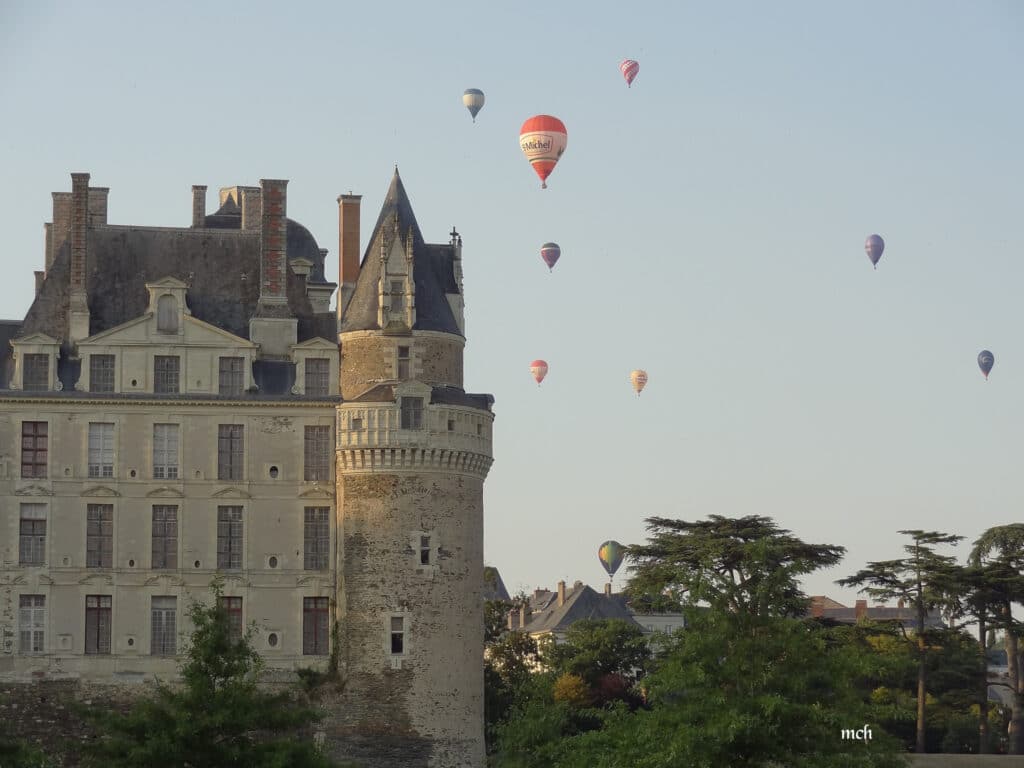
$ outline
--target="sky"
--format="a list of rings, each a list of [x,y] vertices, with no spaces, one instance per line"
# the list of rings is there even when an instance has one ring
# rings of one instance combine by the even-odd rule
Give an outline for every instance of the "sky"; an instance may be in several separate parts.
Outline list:
[[[872,561],[899,556],[904,528],[925,528],[964,535],[960,555],[986,527],[1019,521],[1024,503],[1024,329],[1023,102],[1024,4],[1006,1],[739,2],[391,3],[163,3],[0,0],[0,227],[0,318],[21,319],[33,298],[33,271],[43,268],[43,223],[51,219],[51,191],[70,191],[70,172],[90,171],[92,186],[108,186],[110,223],[188,227],[192,184],[208,184],[211,213],[218,187],[288,178],[288,212],[329,249],[327,278],[337,279],[337,195],[362,194],[363,248],[397,163],[426,241],[444,243],[453,224],[463,236],[467,330],[466,389],[495,395],[494,464],[485,486],[485,557],[513,592],[580,580],[599,588],[605,578],[595,553],[602,541],[643,542],[646,518],[767,515],[805,540],[847,547],[842,565],[807,578],[804,588],[851,603],[857,595],[832,583]],[[566,124],[569,144],[544,191],[518,147],[519,126],[534,114],[554,114]],[[484,90],[487,102],[474,125],[460,99],[470,86]],[[550,274],[538,251],[547,240],[560,243],[562,258]],[[887,244],[875,271],[862,244],[874,232]],[[623,58],[638,59],[641,71],[629,89],[617,68]],[[647,370],[650,383],[638,399],[628,381],[634,367]],[[545,358],[551,369],[539,388],[528,372],[532,359]],[[996,355],[987,383],[975,362],[982,348]]]

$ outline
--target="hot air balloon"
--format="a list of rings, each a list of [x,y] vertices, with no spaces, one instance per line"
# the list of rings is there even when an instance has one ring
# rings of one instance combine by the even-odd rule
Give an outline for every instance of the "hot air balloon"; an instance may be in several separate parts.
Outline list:
[[[990,371],[992,370],[994,363],[994,357],[993,353],[987,350],[982,350],[978,356],[978,364],[987,381]]]
[[[625,547],[616,541],[606,541],[599,546],[598,553],[599,560],[611,579],[612,579],[622,562],[625,554]]]
[[[469,111],[475,124],[475,118],[484,105],[485,101],[484,93],[480,89],[471,88],[464,91],[462,98],[463,104]]]
[[[620,70],[626,81],[629,88],[639,71],[639,64],[636,60],[627,59],[620,62]]]
[[[560,248],[558,244],[553,242],[549,242],[542,245],[540,253],[543,260],[549,267],[549,271],[553,269],[554,266],[560,257]]]
[[[548,364],[543,360],[539,359],[532,362],[531,361],[530,368],[531,373],[539,386],[545,378],[548,371]]]
[[[542,181],[542,188],[546,188],[546,179],[551,173],[567,146],[567,134],[564,124],[557,118],[547,115],[537,115],[526,120],[522,126],[520,136],[521,149]]]
[[[884,241],[878,234],[873,234],[866,239],[865,246],[865,250],[874,267],[877,268],[877,264],[881,257],[885,246]]]
[[[638,369],[631,372],[630,377],[633,387],[638,397],[646,385],[648,378],[648,374],[643,370]]]

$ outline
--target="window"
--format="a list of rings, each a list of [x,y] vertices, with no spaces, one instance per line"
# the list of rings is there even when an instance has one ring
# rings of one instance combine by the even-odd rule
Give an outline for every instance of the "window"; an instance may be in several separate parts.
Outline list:
[[[48,422],[22,422],[22,449],[21,472],[22,478],[47,478],[48,453],[47,448]]]
[[[151,655],[158,656],[172,656],[176,654],[176,596],[153,596],[151,602]]]
[[[220,506],[218,510],[217,569],[233,570],[242,569],[243,523],[241,506]]]
[[[21,504],[19,544],[19,565],[43,565],[45,561],[46,533],[46,504],[32,504]]]
[[[46,354],[25,354],[24,358],[23,381],[23,389],[33,391],[50,390],[49,371],[49,362],[50,356]]]
[[[406,346],[399,346],[397,349],[397,378],[400,380],[408,380],[410,377],[410,347]]]
[[[94,393],[114,393],[114,355],[106,354],[90,354],[90,372],[89,377],[90,391]]]
[[[401,397],[401,429],[422,429],[422,420],[423,398],[419,397]]]
[[[226,612],[229,629],[229,638],[231,642],[236,643],[241,642],[243,635],[242,606],[242,597],[221,597],[219,600],[219,606]]]
[[[420,537],[420,565],[431,565],[431,541],[430,536],[422,535]]]
[[[178,510],[177,506],[155,505],[152,509],[152,569],[174,569],[178,567],[177,555],[178,533]]]
[[[309,481],[330,481],[330,466],[332,455],[330,443],[330,426],[305,426],[304,453],[304,480]]]
[[[329,507],[306,507],[304,511],[304,570],[326,570],[328,566],[330,537],[329,518]]]
[[[241,395],[243,391],[243,369],[244,359],[240,357],[219,357],[219,395]]]
[[[404,301],[405,297],[404,290],[404,284],[400,281],[391,281],[391,288],[390,309],[393,314],[399,314],[404,313]]]
[[[87,509],[87,551],[86,566],[92,568],[113,568],[113,506],[108,504],[88,504]]]
[[[218,480],[243,480],[244,443],[244,425],[219,425],[218,434]]]
[[[111,654],[112,597],[110,595],[86,595],[85,654]]]
[[[392,655],[404,655],[404,633],[405,635],[404,617],[400,616],[392,616],[390,620],[390,646]]]
[[[175,298],[169,294],[161,296],[158,300],[157,315],[157,331],[167,333],[178,333],[178,304]]]
[[[329,599],[325,597],[315,597],[311,598],[303,598],[303,655],[327,655],[329,651]]]
[[[329,393],[329,360],[325,358],[307,358],[305,361],[305,394],[313,396],[327,396]]]
[[[19,651],[24,654],[41,653],[45,652],[45,627],[46,623],[45,606],[45,595],[19,595]]]
[[[154,424],[153,455],[153,479],[178,479],[178,460],[179,424]]]
[[[114,423],[90,423],[88,434],[88,477],[93,478],[113,478],[114,448]]]
[[[154,393],[179,393],[179,386],[180,360],[178,356],[154,356]]]

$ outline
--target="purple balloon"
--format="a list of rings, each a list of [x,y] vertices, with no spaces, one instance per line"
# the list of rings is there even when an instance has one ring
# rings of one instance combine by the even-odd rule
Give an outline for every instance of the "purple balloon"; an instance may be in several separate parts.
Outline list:
[[[543,260],[549,267],[549,271],[553,269],[553,267],[560,257],[560,248],[557,243],[549,242],[542,245],[541,250],[541,255]]]
[[[978,360],[978,364],[986,380],[994,364],[994,354],[988,350],[983,350],[979,353]]]
[[[866,239],[865,246],[865,250],[872,264],[877,268],[877,264],[881,257],[885,246],[884,241],[878,234],[872,234]]]

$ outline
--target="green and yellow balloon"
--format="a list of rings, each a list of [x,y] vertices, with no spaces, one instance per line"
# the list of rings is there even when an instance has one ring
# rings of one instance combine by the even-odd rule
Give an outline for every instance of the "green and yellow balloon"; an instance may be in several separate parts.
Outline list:
[[[617,541],[608,540],[599,546],[598,553],[599,560],[609,576],[610,580],[613,579],[614,575],[621,565],[623,561],[625,553],[625,547]]]

